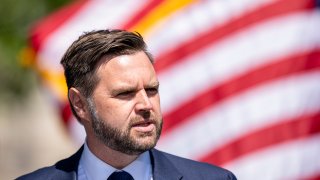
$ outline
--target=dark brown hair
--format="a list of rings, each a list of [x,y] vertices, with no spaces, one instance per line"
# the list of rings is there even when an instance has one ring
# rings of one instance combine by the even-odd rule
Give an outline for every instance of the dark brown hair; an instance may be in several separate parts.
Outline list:
[[[64,68],[64,72],[68,89],[72,87],[76,88],[87,98],[91,96],[96,85],[99,81],[96,75],[96,70],[98,65],[101,60],[107,61],[117,56],[133,54],[137,52],[142,51],[146,53],[152,63],[153,61],[151,54],[147,51],[147,47],[142,37],[139,33],[134,32],[130,32],[123,30],[118,30],[101,30],[88,32],[83,34],[75,41],[72,44],[68,49],[62,58],[60,62]],[[77,116],[74,111],[72,105],[71,106],[73,113]]]

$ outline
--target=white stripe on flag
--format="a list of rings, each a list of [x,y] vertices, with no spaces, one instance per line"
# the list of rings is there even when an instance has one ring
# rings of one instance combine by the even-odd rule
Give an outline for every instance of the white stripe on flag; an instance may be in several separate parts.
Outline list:
[[[226,168],[232,171],[236,175],[238,179],[251,180],[257,179],[258,176],[260,180],[292,179],[300,179],[304,177],[311,177],[319,175],[320,169],[320,160],[319,156],[320,148],[320,134],[309,137],[281,144],[270,148],[266,148],[256,153],[250,154],[227,165]]]
[[[234,18],[250,11],[266,5],[277,0],[242,0],[232,1],[216,0],[214,1],[203,1],[200,3],[196,3],[185,10],[177,12],[178,13],[172,15],[167,21],[161,22],[161,26],[156,26],[155,29],[150,30],[151,32],[146,37],[149,48],[156,58],[159,53],[167,51],[179,45],[187,40],[189,40],[211,28],[217,27],[218,26],[229,21]]]
[[[290,119],[305,114],[317,112],[320,110],[320,83],[318,83],[320,78],[320,71],[306,73],[299,75],[272,81],[272,82],[253,88],[232,98],[228,99],[213,107],[192,117],[188,122],[181,124],[171,132],[165,134],[161,137],[157,147],[162,150],[188,158],[197,159],[210,152],[248,132],[248,130],[252,131],[281,122],[281,120]]]
[[[315,29],[320,29],[320,14],[315,11],[308,11],[310,12],[292,14],[292,15],[278,18],[267,22],[261,23],[260,25],[245,29],[241,32],[230,36],[219,43],[205,49],[199,53],[194,54],[182,63],[178,64],[171,68],[167,69],[159,74],[161,103],[163,112],[166,113],[182,104],[208,88],[235,77],[254,68],[263,66],[270,63],[278,58],[284,57],[294,53],[303,52],[320,46],[320,33],[314,33]]]

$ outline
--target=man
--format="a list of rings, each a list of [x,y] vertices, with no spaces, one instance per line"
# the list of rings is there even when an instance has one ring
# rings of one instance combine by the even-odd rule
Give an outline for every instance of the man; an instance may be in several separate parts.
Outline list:
[[[68,88],[68,97],[74,115],[84,127],[87,135],[85,143],[78,152],[69,158],[58,162],[54,166],[43,168],[19,178],[20,179],[69,179],[90,180],[109,179],[164,180],[188,179],[192,180],[205,179],[236,179],[232,173],[224,169],[207,164],[185,159],[159,151],[154,148],[160,136],[162,125],[162,117],[160,109],[159,85],[153,65],[153,60],[151,54],[147,52],[146,44],[139,34],[120,30],[101,30],[87,33],[79,37],[66,52],[61,61],[65,71],[65,75]]]

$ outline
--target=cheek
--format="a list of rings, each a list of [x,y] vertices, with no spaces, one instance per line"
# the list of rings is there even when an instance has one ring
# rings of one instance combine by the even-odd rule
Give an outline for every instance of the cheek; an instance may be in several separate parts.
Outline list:
[[[161,112],[160,107],[160,98],[158,94],[157,96],[156,96],[151,99],[152,100],[153,108],[154,106],[154,111],[161,113],[159,112]]]
[[[127,122],[133,109],[134,105],[131,103],[126,102],[126,103],[121,102],[117,101],[110,101],[107,103],[101,104],[99,109],[101,118],[103,118],[104,121],[108,121],[110,123],[120,126],[126,123]]]

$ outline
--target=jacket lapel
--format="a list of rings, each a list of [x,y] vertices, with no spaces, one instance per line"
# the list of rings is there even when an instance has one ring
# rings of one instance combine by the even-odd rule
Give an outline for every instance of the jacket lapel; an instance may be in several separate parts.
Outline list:
[[[183,178],[182,174],[181,174],[164,153],[159,151],[153,148],[150,152],[151,160],[153,171],[153,179],[156,180],[166,180],[170,179],[175,180],[179,180]],[[53,179],[70,180],[76,180],[77,176],[77,172],[78,166],[83,149],[83,145],[75,154],[68,158],[60,161],[55,164],[55,168],[58,170],[55,174],[55,178]]]
[[[77,178],[77,172],[78,166],[83,149],[83,145],[77,152],[70,157],[66,159],[60,161],[55,164],[55,168],[58,170],[56,174],[55,172],[55,178],[53,179],[71,180],[76,180]]]
[[[182,179],[183,176],[182,175],[165,155],[161,152],[155,149],[152,149],[150,152],[152,165],[153,169],[153,176],[154,180],[169,180],[167,179],[173,180],[177,180]]]

